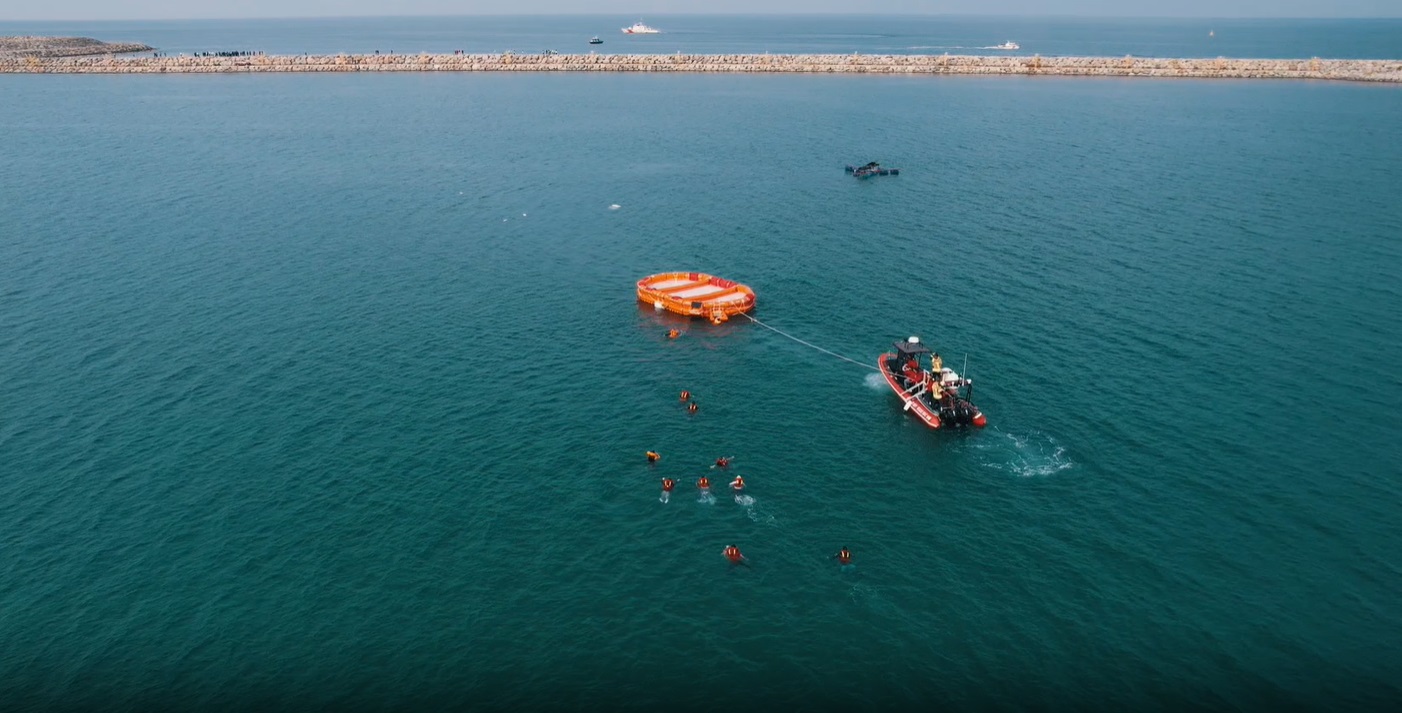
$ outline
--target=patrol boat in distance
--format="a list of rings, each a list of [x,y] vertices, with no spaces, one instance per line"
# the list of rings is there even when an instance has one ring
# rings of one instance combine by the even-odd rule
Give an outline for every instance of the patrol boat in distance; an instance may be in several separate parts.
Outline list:
[[[661,31],[646,25],[640,20],[630,27],[622,28],[622,32],[626,34],[657,34]]]
[[[1000,45],[989,47],[989,49],[1002,50],[1017,50],[1021,47],[1016,43],[1012,41],[1008,41]]]
[[[972,380],[963,377],[953,370],[943,366],[941,358],[920,342],[918,337],[913,336],[893,343],[893,350],[878,357],[878,369],[888,384],[904,402],[903,411],[912,412],[931,428],[972,426],[980,428],[986,426],[986,418],[972,402]],[[927,370],[921,362],[921,357],[930,357],[930,366]]]

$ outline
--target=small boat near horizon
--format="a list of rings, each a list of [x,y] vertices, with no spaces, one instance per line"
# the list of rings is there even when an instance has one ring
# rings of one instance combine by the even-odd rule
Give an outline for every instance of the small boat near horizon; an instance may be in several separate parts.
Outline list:
[[[594,45],[602,44],[603,40],[597,36],[593,36],[588,42],[589,44]]]
[[[625,34],[659,34],[660,30],[648,26],[640,20],[631,26],[620,29]]]
[[[1020,45],[1012,41],[1008,41],[1003,44],[989,47],[988,49],[1003,50],[1016,50],[1020,49]]]

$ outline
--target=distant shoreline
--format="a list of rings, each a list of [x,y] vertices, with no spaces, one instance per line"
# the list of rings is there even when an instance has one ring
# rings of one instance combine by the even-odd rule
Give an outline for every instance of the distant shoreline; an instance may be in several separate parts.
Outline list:
[[[155,48],[139,43],[110,43],[84,37],[2,36],[0,40],[0,62],[9,59],[51,59],[56,58],[124,54],[150,51]]]
[[[1402,60],[1353,60],[1203,59],[1011,56],[820,54],[623,55],[619,54],[502,54],[480,55],[434,54],[261,55],[238,57],[13,57],[0,52],[0,73],[131,74],[465,71],[761,73],[1082,76],[1262,79],[1302,79],[1402,83]]]

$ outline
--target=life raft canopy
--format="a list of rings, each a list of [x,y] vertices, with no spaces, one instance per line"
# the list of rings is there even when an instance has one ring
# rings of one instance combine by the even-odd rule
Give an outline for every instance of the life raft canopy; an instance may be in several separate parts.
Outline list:
[[[733,315],[746,312],[754,307],[756,298],[754,291],[746,285],[705,273],[695,272],[656,273],[637,281],[637,295],[639,300],[660,310],[665,310],[684,315],[705,317],[714,321],[727,319]]]

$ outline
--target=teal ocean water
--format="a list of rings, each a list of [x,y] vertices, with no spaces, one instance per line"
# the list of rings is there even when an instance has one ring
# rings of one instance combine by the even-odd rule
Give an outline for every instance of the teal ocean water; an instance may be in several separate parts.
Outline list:
[[[6,710],[723,710],[1390,710],[1402,702],[1399,438],[1402,242],[1402,91],[1341,83],[1012,78],[454,75],[6,76],[0,88],[0,701]],[[747,322],[689,323],[636,304],[632,283],[642,275],[676,269],[704,269],[754,286],[761,321],[867,363],[894,340],[918,333],[974,378],[990,427],[974,433],[929,432],[864,370]],[[755,501],[699,502],[691,483],[726,454]],[[841,165],[873,159],[903,169],[901,176],[854,181]],[[753,566],[730,568],[720,550],[734,542]],[[844,573],[827,557],[846,544],[858,567]],[[681,481],[670,503],[657,499],[662,476]],[[683,413],[679,390],[695,393],[700,412]]]

